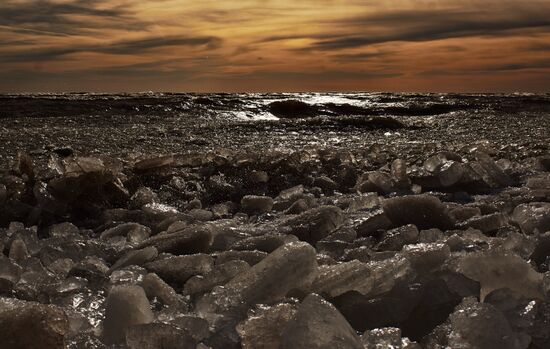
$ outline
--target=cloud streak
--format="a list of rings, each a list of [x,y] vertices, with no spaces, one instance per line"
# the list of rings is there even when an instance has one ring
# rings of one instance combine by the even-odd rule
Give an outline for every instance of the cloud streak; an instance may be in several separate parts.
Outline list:
[[[340,26],[346,26],[356,29],[352,33],[345,35],[339,35],[329,39],[316,41],[310,48],[322,50],[328,50],[352,48],[397,41],[406,41],[417,42],[478,36],[507,36],[522,30],[536,29],[540,32],[550,32],[550,5],[542,9],[535,9],[518,13],[491,14],[469,10],[431,10],[415,11],[411,10],[401,11],[401,10],[345,19],[333,24]]]
[[[69,55],[77,53],[96,53],[126,55],[136,55],[147,51],[159,49],[166,47],[179,46],[186,46],[190,47],[197,46],[202,46],[213,48],[219,46],[221,39],[214,37],[154,37],[103,44],[74,45],[67,47],[58,47],[32,50],[32,51],[23,50],[4,54],[0,57],[0,61],[7,62],[30,62],[54,60]]]

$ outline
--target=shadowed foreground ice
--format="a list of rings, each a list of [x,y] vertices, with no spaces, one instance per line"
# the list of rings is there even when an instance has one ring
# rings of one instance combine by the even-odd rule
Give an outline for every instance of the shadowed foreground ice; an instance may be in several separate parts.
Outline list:
[[[448,142],[448,149],[420,136],[452,111],[438,110],[444,116],[419,116],[414,120],[372,112],[364,118],[348,99],[327,107],[321,96],[304,104],[295,100],[281,104],[265,103],[266,112],[280,115],[271,125],[277,128],[313,129],[323,135],[336,128],[345,141],[346,131],[355,135],[349,145],[300,147],[294,142],[286,149],[214,147],[211,143],[203,149],[175,150],[169,147],[161,155],[148,152],[123,156],[116,151],[98,155],[76,145],[5,155],[6,167],[0,174],[0,330],[3,348],[221,348],[380,348],[541,349],[550,347],[550,156],[548,144],[511,142],[527,132],[539,140],[548,131],[537,128],[521,129],[504,140],[506,129],[494,126],[496,138],[481,140],[472,133]],[[417,142],[396,145],[384,133],[402,132]],[[360,146],[361,134],[378,142]],[[202,103],[221,102],[212,96]],[[12,115],[10,120],[33,121]],[[322,114],[340,110],[337,117]]]

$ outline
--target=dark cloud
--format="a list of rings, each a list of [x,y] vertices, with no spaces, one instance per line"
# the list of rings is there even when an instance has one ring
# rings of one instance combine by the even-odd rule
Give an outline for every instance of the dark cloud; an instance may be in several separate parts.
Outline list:
[[[336,79],[356,79],[387,78],[398,77],[403,74],[398,72],[371,70],[373,71],[355,71],[333,70],[327,70],[325,71],[262,71],[258,71],[242,74],[237,73],[233,74],[228,74],[223,78],[230,79],[238,78],[255,79],[261,79],[274,81],[278,80],[311,81],[330,81]]]
[[[531,51],[535,51],[544,52],[550,51],[550,43],[545,43],[537,42],[539,43],[534,43],[527,46],[526,48]]]
[[[335,26],[350,28],[354,31],[345,36],[339,35],[329,39],[319,40],[307,49],[328,50],[353,48],[397,41],[408,41],[415,42],[454,38],[478,36],[504,36],[513,34],[519,31],[537,28],[539,32],[550,32],[550,3],[542,8],[528,7],[516,12],[512,9],[498,12],[451,9],[443,10],[413,10],[387,12],[352,18],[345,18],[340,21],[329,23]]]
[[[518,71],[532,69],[550,69],[550,59],[544,59],[542,60],[536,60],[528,62],[513,63],[499,64],[488,66],[482,70],[489,71]]]
[[[90,29],[120,28],[133,29],[144,28],[146,23],[136,20],[132,15],[128,7],[98,8],[98,4],[102,4],[102,1],[94,0],[77,0],[67,3],[57,3],[50,0],[32,0],[24,2],[15,2],[11,0],[3,0],[0,4],[0,28],[17,32],[32,31],[36,34],[51,35],[70,35],[82,33]]]
[[[216,48],[221,42],[220,38],[203,36],[205,37],[157,37],[123,41],[113,43],[103,44],[73,45],[62,47],[58,47],[28,50],[24,50],[13,52],[7,52],[0,55],[0,61],[5,62],[33,62],[48,61],[72,54],[83,52],[126,55],[135,55],[147,51],[164,47],[175,46],[205,46],[208,48]]]
[[[535,60],[523,62],[517,62],[489,65],[485,65],[478,67],[472,67],[461,69],[432,69],[423,71],[416,74],[418,76],[432,77],[435,76],[458,76],[471,75],[488,74],[510,72],[516,72],[528,70],[538,70],[542,71],[550,69],[550,59],[543,59],[541,60]]]

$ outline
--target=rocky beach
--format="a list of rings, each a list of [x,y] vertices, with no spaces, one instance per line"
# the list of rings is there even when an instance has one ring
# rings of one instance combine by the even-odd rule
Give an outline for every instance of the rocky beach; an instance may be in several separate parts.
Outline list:
[[[550,94],[400,94],[378,93],[210,94],[79,94],[0,95],[0,335],[0,348],[259,349],[340,348],[395,349],[549,349],[550,345]]]

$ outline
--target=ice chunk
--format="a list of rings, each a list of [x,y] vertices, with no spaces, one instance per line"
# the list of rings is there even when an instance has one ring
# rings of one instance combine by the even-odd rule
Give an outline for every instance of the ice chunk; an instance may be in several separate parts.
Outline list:
[[[140,286],[115,286],[110,291],[106,301],[105,319],[103,323],[103,339],[106,344],[117,344],[124,343],[126,330],[131,326],[141,324],[146,324],[152,322],[154,318],[151,308],[144,291]]]
[[[210,332],[209,329],[209,325],[206,320],[196,316],[190,315],[178,315],[169,322],[178,327],[183,329],[198,341],[202,340],[209,336]]]
[[[401,331],[399,328],[376,328],[378,329],[369,330],[365,331],[362,337],[362,341],[365,347],[365,348],[382,349],[421,349],[420,345],[414,342],[412,342],[407,338],[402,338]]]
[[[423,243],[419,244],[404,246],[402,254],[412,265],[417,271],[427,272],[441,266],[450,256],[451,252],[449,246],[445,244],[437,243],[426,244]]]
[[[7,189],[5,185],[4,184],[0,184],[0,205],[4,204],[7,199]]]
[[[257,264],[268,256],[268,253],[261,251],[225,251],[218,254],[216,260],[217,265],[226,263],[233,260],[241,260],[247,262],[250,266]]]
[[[393,326],[401,328],[405,335],[415,340],[419,340],[429,333],[438,325],[444,321],[465,296],[479,296],[479,284],[458,274],[445,271],[423,275],[411,280],[397,283],[387,292],[382,293],[374,297],[366,296],[354,291],[348,292],[331,300],[333,303],[348,320],[356,330],[362,331],[366,329]]]
[[[130,326],[126,331],[125,338],[126,344],[128,349],[166,349],[195,348],[197,343],[193,337],[184,330],[171,325],[159,323],[150,323]]]
[[[284,213],[289,214],[299,214],[308,210],[309,206],[306,200],[302,199],[298,199],[289,207],[284,212]]]
[[[226,263],[215,266],[213,270],[203,276],[192,276],[185,284],[183,294],[192,295],[199,293],[203,293],[211,291],[213,287],[225,284],[238,274],[244,272],[250,268],[249,264],[244,261],[238,260],[234,260]]]
[[[19,280],[23,271],[21,267],[13,261],[0,255],[0,294],[10,294],[14,286]]]
[[[407,164],[405,160],[401,159],[397,159],[392,162],[391,167],[391,173],[392,177],[396,184],[398,188],[405,189],[411,186],[411,182],[407,174]]]
[[[211,323],[215,322],[219,315],[233,312],[242,313],[255,304],[272,302],[283,298],[290,290],[303,288],[312,282],[317,273],[317,266],[315,249],[310,245],[304,242],[295,242],[282,246],[253,267],[239,274],[224,286],[216,288],[197,303],[196,310]]]
[[[435,228],[432,229],[422,230],[419,233],[419,242],[422,243],[434,243],[443,240],[444,236],[443,232],[439,229]]]
[[[147,247],[142,249],[130,251],[116,261],[109,270],[109,272],[131,265],[135,265],[140,266],[148,262],[154,260],[158,255],[158,250],[154,247]]]
[[[448,346],[451,348],[464,348],[487,349],[499,348],[504,349],[526,349],[529,345],[529,337],[519,335],[513,331],[503,314],[496,308],[489,304],[479,303],[470,297],[462,303],[450,317],[451,331],[448,338]]]
[[[289,219],[282,225],[290,228],[290,233],[297,236],[300,240],[314,243],[324,238],[334,231],[343,224],[345,218],[341,209],[335,206],[322,206],[307,211],[295,217]]]
[[[458,206],[450,209],[450,213],[452,217],[454,217],[456,221],[465,221],[473,217],[480,216],[481,212],[480,208],[471,206]]]
[[[274,209],[278,211],[282,211],[287,209],[296,201],[303,198],[305,196],[304,191],[304,185],[297,185],[299,186],[292,187],[281,191],[274,201]]]
[[[475,155],[477,162],[470,163],[470,165],[477,174],[482,177],[485,182],[490,186],[494,188],[506,187],[510,186],[514,183],[509,176],[500,168],[490,156],[482,152],[477,151]]]
[[[410,224],[397,228],[393,229],[383,234],[382,241],[377,245],[376,249],[381,251],[385,251],[389,250],[394,251],[399,251],[407,244],[412,244],[418,242],[419,232],[415,225]]]
[[[65,313],[61,308],[50,305],[44,305],[32,302],[24,302],[6,298],[0,298],[0,335],[2,339],[1,347],[13,349],[41,348],[48,349],[65,349],[66,337],[69,331],[69,322]]]
[[[270,212],[273,208],[273,204],[274,202],[272,198],[267,196],[263,196],[247,195],[242,198],[241,203],[241,208],[243,212],[250,214],[259,214],[266,213]]]
[[[144,241],[138,245],[138,248],[143,248],[152,246],[156,247],[159,252],[171,253],[176,255],[180,255],[206,252],[212,242],[212,232],[210,227],[200,227],[190,226],[178,231],[166,234],[160,234],[152,237]]]
[[[543,299],[542,288],[543,275],[537,272],[526,262],[520,257],[514,254],[497,251],[488,251],[469,254],[456,261],[457,271],[472,279],[480,282],[482,288],[481,293],[481,300],[492,291],[501,288],[508,288],[526,297],[530,297]]]
[[[317,349],[341,348],[358,349],[364,349],[359,337],[355,331],[333,305],[326,301],[318,295],[311,294],[301,303],[294,318],[289,321],[282,335],[281,349],[300,349],[304,348]]]
[[[153,273],[148,273],[150,274],[145,275],[142,281],[141,285],[144,289],[145,293],[150,300],[157,299],[165,305],[174,305],[178,304],[179,300],[178,296],[174,289],[167,284],[157,275]]]
[[[100,237],[105,240],[114,237],[118,236],[122,236],[127,237],[128,241],[139,242],[144,240],[149,237],[151,233],[151,229],[147,227],[137,223],[125,223],[116,226],[105,231],[101,233]]]
[[[389,229],[395,227],[386,214],[381,210],[379,210],[369,215],[366,219],[365,219],[360,222],[356,228],[358,236],[369,236],[379,231]]]
[[[244,239],[236,242],[229,247],[230,250],[257,250],[266,252],[270,253],[286,243],[293,242],[298,240],[295,236],[291,235],[275,234],[267,234],[265,235],[255,236]]]
[[[79,230],[75,225],[69,222],[63,222],[65,223],[61,223],[50,226],[49,231],[49,235],[52,237],[67,237],[71,236],[78,235],[80,231]]]
[[[324,266],[319,268],[319,274],[312,287],[315,292],[326,295],[332,298],[350,291],[356,291],[365,295],[374,295],[388,291],[398,282],[414,278],[415,274],[409,261],[401,257],[397,256],[383,261],[375,261],[368,263],[363,263],[356,260],[329,266]]]
[[[134,169],[138,171],[144,171],[153,170],[165,167],[171,166],[174,162],[174,157],[171,155],[167,156],[164,156],[142,160],[138,162],[134,165]]]
[[[438,198],[428,195],[412,195],[410,196],[396,197],[385,200],[382,204],[384,212],[392,223],[398,226],[409,224],[413,224],[421,229],[438,228],[447,230],[454,226],[453,220],[445,207]]]
[[[384,172],[379,171],[375,171],[368,174],[368,180],[374,187],[377,192],[381,194],[386,194],[395,191],[394,184],[390,175]],[[361,192],[365,192],[365,190],[361,190]],[[366,191],[372,191],[371,189]]]
[[[513,212],[512,216],[512,220],[521,228],[524,233],[529,234],[535,233],[537,231],[541,234],[550,231],[550,203],[544,202],[534,202],[536,203],[523,204],[516,207]]]
[[[435,173],[440,182],[444,187],[448,187],[457,184],[462,178],[464,174],[465,170],[463,164],[458,162],[452,161],[446,161]]]
[[[279,349],[280,347],[282,334],[288,323],[296,315],[296,307],[290,304],[280,304],[272,307],[258,310],[256,313],[238,326],[237,330],[240,336],[243,349]]]
[[[109,271],[109,268],[101,258],[94,256],[88,256],[76,264],[74,266],[69,272],[69,276],[74,276],[86,278],[89,281],[94,283],[104,281],[107,279],[107,275]]]
[[[356,196],[350,199],[347,209],[348,212],[354,212],[358,211],[371,209],[377,207],[380,203],[379,196],[375,193],[368,193]]]
[[[338,184],[330,178],[326,176],[322,176],[315,178],[313,182],[313,186],[321,188],[325,194],[333,194],[334,191],[338,188]]]
[[[157,194],[150,188],[146,187],[140,187],[132,196],[130,199],[130,208],[141,208],[142,206],[156,202],[158,198]]]
[[[473,217],[462,223],[458,226],[464,227],[468,227],[480,230],[484,233],[490,233],[494,232],[503,227],[507,225],[508,220],[506,216],[501,213],[495,213],[491,214],[477,217]]]
[[[265,183],[269,182],[269,175],[264,171],[253,171],[249,174],[249,178],[250,182],[256,184],[261,183]]]
[[[203,254],[196,254],[194,255],[178,256],[161,259],[145,264],[144,267],[148,270],[155,273],[168,283],[182,284],[193,275],[201,274],[205,274],[212,270],[214,264],[214,260],[211,256]]]
[[[9,254],[9,258],[13,260],[18,263],[20,263],[30,257],[27,247],[25,243],[22,239],[18,238],[14,240],[13,240],[10,247]]]

